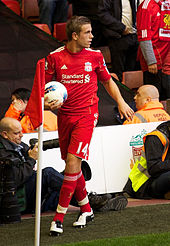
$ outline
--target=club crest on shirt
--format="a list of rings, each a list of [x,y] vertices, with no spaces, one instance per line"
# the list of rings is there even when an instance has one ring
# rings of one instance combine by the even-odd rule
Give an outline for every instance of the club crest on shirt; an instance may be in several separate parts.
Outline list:
[[[89,72],[92,71],[92,64],[90,62],[86,62],[85,65],[85,71]]]

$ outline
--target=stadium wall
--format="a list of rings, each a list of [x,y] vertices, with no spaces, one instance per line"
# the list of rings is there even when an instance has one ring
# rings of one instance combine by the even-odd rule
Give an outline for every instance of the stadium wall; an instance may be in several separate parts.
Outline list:
[[[87,187],[87,191],[92,191],[96,192],[100,194],[113,192],[121,192],[127,180],[129,173],[131,169],[130,168],[133,163],[135,159],[140,157],[143,140],[143,136],[147,133],[155,129],[161,122],[155,122],[153,123],[146,123],[130,125],[119,125],[99,127],[95,128],[92,139],[90,147],[90,153],[88,163],[90,165],[92,173],[92,179],[86,182]],[[60,152],[59,148],[43,151],[43,159],[42,168],[45,167],[51,166],[59,171],[63,171],[65,166],[64,162],[60,156]],[[59,137],[57,131],[55,132],[43,132],[43,140],[47,140]],[[31,133],[29,134],[24,134],[23,138],[23,142],[28,144],[30,138],[37,138],[38,134],[36,133]]]

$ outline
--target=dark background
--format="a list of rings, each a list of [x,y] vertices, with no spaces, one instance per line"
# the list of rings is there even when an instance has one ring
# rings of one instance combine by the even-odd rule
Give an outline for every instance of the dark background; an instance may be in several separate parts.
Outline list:
[[[36,64],[38,60],[48,55],[52,51],[63,45],[63,44],[51,36],[47,34],[24,19],[16,14],[5,6],[1,1],[0,3],[0,31],[1,35],[0,40],[0,118],[3,117],[10,104],[10,97],[12,92],[17,88],[22,87],[32,89],[33,82],[35,73]],[[117,124],[121,124],[123,122],[120,119],[115,101],[108,95],[103,86],[99,82],[99,88],[98,93],[99,99],[99,119],[98,126],[107,125]],[[133,92],[123,85],[117,81],[116,82],[125,100],[134,108]]]

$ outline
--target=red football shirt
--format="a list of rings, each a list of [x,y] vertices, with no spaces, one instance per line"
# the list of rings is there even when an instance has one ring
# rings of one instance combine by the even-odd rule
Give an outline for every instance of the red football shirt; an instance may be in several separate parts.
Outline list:
[[[71,115],[80,114],[89,114],[97,109],[98,100],[97,93],[97,82],[98,80],[102,82],[108,81],[111,77],[107,69],[102,53],[98,50],[87,49],[85,48],[77,53],[73,53],[68,50],[65,46],[59,48],[50,54],[47,58],[46,79],[46,83],[50,81],[55,80],[64,84],[67,89],[68,93],[68,97],[67,99],[60,109],[62,113]]]
[[[161,69],[165,58],[167,53],[170,47],[169,42],[170,41],[166,41],[160,40],[159,34],[159,30],[161,21],[161,9],[159,4],[154,1],[156,0],[144,0],[139,6],[137,12],[137,31],[139,43],[141,41],[151,40],[153,47],[154,53],[157,61],[158,69]],[[145,61],[141,51],[139,47],[139,56],[141,64],[142,70],[144,71],[148,70],[148,67]]]

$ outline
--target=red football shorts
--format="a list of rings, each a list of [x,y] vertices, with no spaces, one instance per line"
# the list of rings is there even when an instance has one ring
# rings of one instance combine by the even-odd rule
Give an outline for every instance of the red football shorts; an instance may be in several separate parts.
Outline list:
[[[89,146],[93,132],[98,120],[98,113],[93,113],[95,114],[87,115],[82,115],[84,116],[78,115],[74,116],[70,115],[58,114],[58,124],[59,144],[60,144],[61,156],[64,161],[67,157],[67,153],[70,153],[74,155],[83,159],[88,160],[89,150]]]

